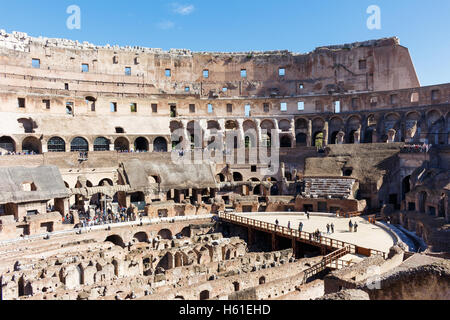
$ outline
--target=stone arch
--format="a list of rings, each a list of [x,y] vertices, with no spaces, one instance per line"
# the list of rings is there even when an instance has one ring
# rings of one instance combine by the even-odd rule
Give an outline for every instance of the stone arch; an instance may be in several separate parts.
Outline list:
[[[330,134],[330,139],[329,144],[337,144],[337,137],[340,131],[333,131],[331,135]]]
[[[233,120],[227,120],[225,123],[225,130],[236,130],[238,129],[238,125],[237,121]]]
[[[260,126],[262,130],[267,130],[267,132],[269,132],[274,129],[275,129],[275,126],[273,120],[269,120],[267,119],[262,121]]]
[[[215,120],[209,120],[207,123],[207,129],[210,130],[217,130],[217,131],[221,130],[221,128],[219,122]]]
[[[140,137],[136,138],[134,143],[135,151],[144,152],[148,152],[149,150],[149,142],[147,138],[143,137]]]
[[[98,184],[98,186],[113,186],[114,184],[112,180],[108,178],[103,178],[105,179],[100,180]]]
[[[59,137],[55,136],[48,140],[47,147],[48,152],[66,152],[66,144],[65,140]]]
[[[71,142],[71,152],[88,152],[89,150],[89,145],[88,140],[82,137],[75,137]]]
[[[291,121],[290,121],[286,119],[283,119],[279,121],[279,129],[283,132],[287,132],[291,131]]]
[[[158,232],[158,236],[159,236],[163,239],[168,240],[172,240],[173,238],[172,232],[168,229],[162,229]]]
[[[243,177],[241,173],[237,172],[233,172],[233,182],[241,182],[243,181]]]
[[[153,145],[154,149],[154,152],[167,152],[168,150],[168,145],[167,140],[163,137],[157,137],[154,141]]]
[[[296,136],[296,145],[299,146],[307,146],[307,135],[304,133],[298,133]]]
[[[181,121],[171,121],[170,124],[170,129],[171,133],[175,132],[175,131],[183,129],[183,125]]]
[[[130,149],[130,144],[129,140],[125,137],[118,137],[114,142],[114,150],[117,151],[123,152],[125,151],[129,151]]]
[[[109,151],[110,149],[110,140],[104,137],[97,137],[94,142],[94,151]]]
[[[117,246],[121,246],[119,247],[125,248],[125,244],[122,238],[118,235],[111,235],[106,238],[105,242],[110,242],[116,245]]]
[[[280,147],[283,148],[291,148],[292,146],[292,141],[290,136],[288,135],[284,135],[280,137]]]
[[[263,275],[261,278],[260,276],[258,283],[259,281],[259,285],[262,285],[266,283],[266,279]]]
[[[135,239],[138,241],[136,242],[147,243],[149,242],[149,239],[147,233],[143,231],[136,233],[133,237],[133,239]]]
[[[189,238],[191,237],[191,229],[190,227],[186,227],[182,229],[180,233],[180,235],[184,237]]]
[[[22,151],[25,152],[39,154],[43,153],[42,152],[42,145],[40,140],[35,137],[26,137],[22,142]]]
[[[163,268],[164,270],[168,270],[173,269],[174,265],[174,258],[172,253],[168,252],[167,252],[159,262],[157,266],[157,268]]]
[[[200,293],[199,297],[200,301],[209,300],[210,298],[210,291],[206,290],[205,290],[201,292]]]
[[[304,118],[298,118],[296,121],[296,130],[307,130],[308,128],[308,120]]]

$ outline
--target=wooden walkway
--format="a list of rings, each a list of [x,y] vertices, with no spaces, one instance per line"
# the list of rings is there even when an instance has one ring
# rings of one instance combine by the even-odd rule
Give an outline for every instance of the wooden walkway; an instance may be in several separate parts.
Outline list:
[[[222,221],[254,229],[259,231],[271,233],[271,234],[287,238],[315,246],[332,251],[344,249],[348,250],[347,254],[361,255],[367,257],[378,255],[382,256],[385,260],[387,257],[387,253],[378,250],[357,246],[357,245],[326,237],[322,236],[316,238],[313,233],[303,232],[269,223],[232,214],[222,213],[218,215]]]

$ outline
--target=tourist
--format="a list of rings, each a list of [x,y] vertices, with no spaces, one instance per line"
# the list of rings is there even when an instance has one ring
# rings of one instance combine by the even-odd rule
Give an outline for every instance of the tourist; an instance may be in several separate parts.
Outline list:
[[[291,223],[292,222],[288,221],[288,227],[286,228],[291,229]]]
[[[304,226],[302,222],[300,222],[299,227],[299,232],[301,233],[303,229],[303,225]]]
[[[355,221],[354,228],[354,232],[356,233],[358,229],[358,225]]]
[[[279,226],[279,222],[277,218],[275,222],[276,226]]]
[[[334,234],[334,229],[335,231],[334,226],[334,225],[332,222],[331,227],[331,233]]]
[[[310,215],[307,209],[305,213],[306,215],[308,220],[310,220]]]
[[[328,223],[326,227],[327,229],[327,234],[330,234],[330,226]]]
[[[353,228],[353,224],[351,220],[350,219],[349,226],[349,232],[352,232]]]

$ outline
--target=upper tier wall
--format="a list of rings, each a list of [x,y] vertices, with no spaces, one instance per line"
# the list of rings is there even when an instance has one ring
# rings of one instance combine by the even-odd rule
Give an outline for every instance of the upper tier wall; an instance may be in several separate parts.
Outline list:
[[[0,72],[10,76],[28,76],[54,79],[54,83],[62,90],[65,82],[89,81],[94,83],[103,82],[103,86],[96,86],[98,91],[112,92],[111,88],[105,85],[130,84],[143,86],[149,94],[185,94],[188,87],[190,94],[195,94],[205,97],[215,96],[226,97],[246,96],[267,97],[272,95],[287,96],[311,93],[319,94],[331,92],[340,92],[393,90],[420,86],[408,49],[399,45],[398,39],[392,38],[345,45],[318,48],[309,54],[297,54],[286,51],[237,53],[196,53],[186,50],[173,50],[166,52],[159,49],[107,47],[99,47],[86,43],[82,44],[66,40],[39,38],[32,38],[20,33],[8,34],[0,31]],[[40,68],[32,68],[32,59],[40,59]],[[78,90],[93,90],[87,85],[78,86]],[[89,65],[89,72],[82,72],[82,64]],[[131,68],[131,76],[124,75],[127,67]],[[279,69],[285,69],[285,75],[280,76]],[[241,70],[246,70],[246,77],[241,76]],[[208,78],[204,77],[204,70],[208,70]],[[170,69],[170,76],[166,76],[166,69]]]

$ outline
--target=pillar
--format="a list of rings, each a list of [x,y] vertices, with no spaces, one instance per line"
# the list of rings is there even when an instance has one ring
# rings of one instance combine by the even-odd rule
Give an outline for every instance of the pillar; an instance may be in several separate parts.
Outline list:
[[[322,145],[326,146],[328,145],[329,135],[329,122],[327,121],[325,121],[324,126],[323,132],[324,138],[324,144]]]
[[[312,140],[313,136],[312,138],[312,120],[308,120],[308,131],[307,136],[308,134],[307,141],[307,146],[310,147],[313,145]]]

